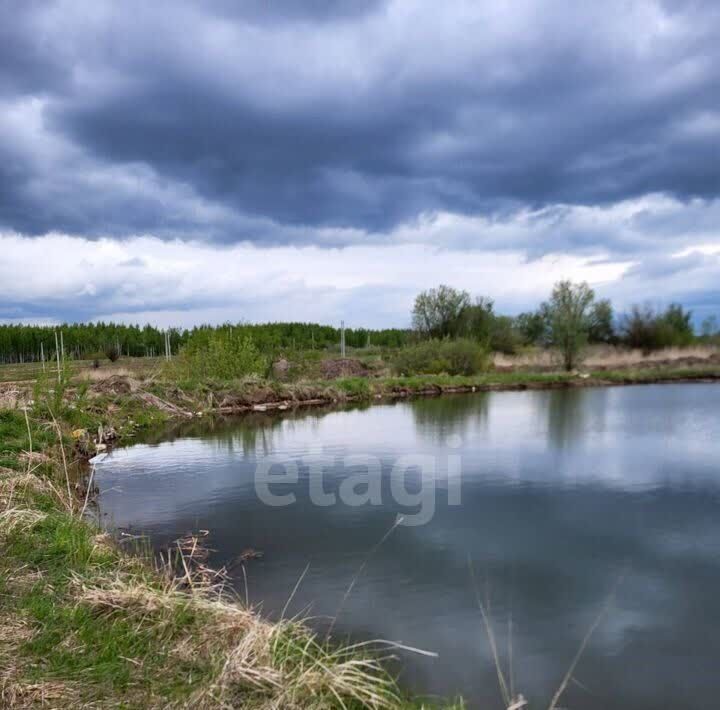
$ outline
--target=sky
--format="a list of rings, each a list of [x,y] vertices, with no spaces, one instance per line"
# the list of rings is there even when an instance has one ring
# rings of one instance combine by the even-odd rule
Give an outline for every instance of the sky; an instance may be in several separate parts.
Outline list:
[[[494,299],[498,311],[511,314],[536,307],[559,278],[586,280],[621,311],[634,303],[683,302],[700,319],[720,312],[720,8],[716,0],[607,0],[603,2],[443,0],[153,0],[0,0],[0,322],[110,319],[167,326],[229,321],[306,320],[374,327],[407,326],[417,292],[445,283]]]

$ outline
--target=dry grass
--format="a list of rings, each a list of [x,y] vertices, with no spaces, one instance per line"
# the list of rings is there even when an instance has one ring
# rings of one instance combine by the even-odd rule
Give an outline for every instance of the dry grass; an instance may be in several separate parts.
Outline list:
[[[137,373],[126,367],[116,367],[111,369],[82,369],[77,372],[77,379],[81,381],[96,382],[101,382],[114,377],[135,377]]]
[[[216,586],[199,587],[196,583],[189,592],[182,578],[167,582],[162,588],[138,580],[135,576],[120,574],[99,584],[89,584],[77,579],[76,603],[87,604],[100,614],[121,615],[123,619],[135,619],[138,625],[151,624],[156,627],[171,624],[176,615],[191,613],[203,622],[189,633],[174,640],[170,655],[179,660],[191,660],[199,655],[212,660],[216,668],[213,681],[199,688],[188,704],[192,707],[247,707],[286,710],[305,708],[346,708],[354,704],[374,710],[398,708],[401,702],[392,679],[383,672],[380,659],[363,656],[358,646],[332,650],[319,642],[309,629],[297,621],[268,622],[253,611],[217,593]]]
[[[0,409],[15,409],[25,403],[28,398],[28,393],[26,389],[14,384],[0,384]]]
[[[587,348],[582,364],[585,369],[602,369],[627,368],[664,363],[672,364],[673,362],[690,359],[700,361],[709,360],[720,353],[720,349],[714,346],[706,345],[678,348],[667,348],[648,353],[635,349],[611,346],[595,345]],[[529,352],[511,356],[496,352],[493,356],[493,365],[499,368],[542,369],[550,369],[558,367],[560,362],[556,353],[550,350],[534,350]]]
[[[21,670],[17,662],[16,653],[17,645],[29,641],[33,635],[32,627],[24,620],[15,615],[2,614],[0,618],[0,707],[17,708],[57,707],[59,704],[69,708],[78,697],[67,684],[57,681],[46,681],[35,683],[26,682],[22,680]]]
[[[0,521],[3,515],[9,515],[11,509],[16,501],[23,501],[27,499],[28,494],[39,494],[49,491],[49,486],[45,481],[32,473],[10,471],[9,475],[0,473],[0,511]],[[0,537],[4,533],[0,528]]]
[[[51,706],[57,701],[68,699],[65,690],[64,684],[55,682],[34,684],[24,683],[20,678],[20,672],[14,658],[16,648],[18,644],[29,640],[33,634],[27,624],[12,616],[4,615],[0,617],[0,707],[15,708],[25,708]]]
[[[67,684],[59,681],[45,681],[38,683],[27,683],[15,680],[11,669],[0,672],[0,706],[20,710],[39,708],[70,708],[91,707],[86,704],[80,704],[78,691]]]
[[[14,507],[12,508],[7,508],[0,513],[0,536],[8,535],[17,531],[25,531],[29,529],[46,518],[47,514],[41,511],[27,508]]]
[[[155,372],[164,360],[163,358],[125,357],[114,363],[104,359],[100,361],[100,368],[94,368],[92,360],[66,360],[65,365],[72,375],[90,373],[105,373],[109,375],[121,373],[140,378]],[[23,364],[0,364],[0,383],[16,383],[33,381],[45,374],[55,378],[57,370],[55,363],[47,363],[44,371],[41,363],[27,363]]]
[[[718,348],[707,345],[678,348],[674,347],[661,349],[653,352],[647,353],[637,349],[627,350],[629,349],[606,346],[601,346],[589,349],[584,365],[589,368],[596,367],[614,368],[619,367],[633,367],[645,364],[664,363],[672,363],[679,360],[689,359],[708,360],[718,353]]]
[[[15,616],[4,615],[0,617],[0,653],[11,644],[15,644],[19,640],[25,641],[31,638],[32,631],[27,623]],[[4,657],[0,654],[0,658]]]

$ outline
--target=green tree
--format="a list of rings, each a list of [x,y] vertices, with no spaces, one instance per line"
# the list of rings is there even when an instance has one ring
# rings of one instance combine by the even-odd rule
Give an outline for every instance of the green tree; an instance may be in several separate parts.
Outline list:
[[[458,316],[455,323],[450,326],[453,331],[452,335],[456,335],[460,337],[467,337],[482,341],[489,341],[491,334],[493,321],[496,317],[494,313],[494,303],[492,299],[484,297],[477,297],[474,303],[466,305]]]
[[[662,319],[665,324],[672,329],[673,333],[672,340],[672,345],[688,345],[694,340],[694,332],[692,324],[692,312],[684,310],[683,306],[677,303],[671,303],[664,312]]]
[[[694,334],[691,322],[692,312],[686,311],[680,304],[670,304],[665,311],[661,312],[646,304],[642,306],[634,305],[621,321],[620,328],[623,341],[630,347],[641,349],[646,352],[666,347],[690,345],[694,338]]]
[[[646,304],[642,306],[636,304],[631,307],[630,311],[623,316],[620,324],[621,336],[624,343],[630,347],[648,351],[658,347],[658,330],[657,326],[659,317],[650,305]]]
[[[557,283],[553,289],[550,300],[542,307],[548,322],[551,344],[558,348],[562,356],[564,368],[568,371],[574,369],[579,360],[582,349],[587,341],[591,323],[591,313],[594,300],[594,293],[587,283],[583,282],[575,284],[568,280],[564,280]]]
[[[614,318],[613,309],[611,303],[608,299],[602,299],[595,302],[590,311],[590,319],[588,335],[589,341],[595,343],[610,343],[614,342],[616,338],[613,324]]]
[[[543,344],[547,338],[547,321],[541,309],[536,311],[520,313],[515,319],[515,328],[519,334],[522,341],[525,345]]]
[[[456,335],[463,312],[470,306],[470,297],[467,291],[461,291],[445,285],[441,285],[436,288],[421,292],[416,298],[412,314],[413,327],[424,336],[440,338]]]
[[[701,332],[702,336],[708,338],[718,334],[719,331],[718,320],[717,316],[713,315],[710,315],[703,320],[701,326]]]

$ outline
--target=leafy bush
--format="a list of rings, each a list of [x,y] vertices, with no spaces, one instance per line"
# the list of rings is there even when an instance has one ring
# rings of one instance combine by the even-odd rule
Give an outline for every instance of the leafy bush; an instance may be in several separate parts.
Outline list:
[[[486,348],[477,342],[465,339],[456,340],[430,340],[405,348],[398,353],[393,363],[393,368],[396,373],[405,375],[447,373],[453,375],[471,375],[487,369],[489,360]]]
[[[642,306],[633,306],[630,312],[624,316],[621,322],[621,333],[623,342],[631,347],[641,349],[646,352],[667,347],[676,347],[690,345],[694,339],[693,329],[691,323],[691,312],[684,310],[680,305],[672,304],[663,312],[658,312],[648,305]]]
[[[521,336],[516,328],[512,318],[505,316],[494,316],[490,324],[489,338],[488,341],[490,350],[494,352],[499,352],[510,355],[515,354],[522,344]]]
[[[218,329],[198,331],[191,336],[177,358],[169,366],[175,369],[181,380],[192,381],[212,379],[223,380],[237,379],[249,375],[267,375],[268,361],[260,352],[249,336],[228,326]]]
[[[443,343],[441,347],[441,356],[446,359],[449,364],[445,371],[452,375],[471,375],[487,369],[489,365],[489,360],[487,349],[478,343],[468,340],[460,339]]]

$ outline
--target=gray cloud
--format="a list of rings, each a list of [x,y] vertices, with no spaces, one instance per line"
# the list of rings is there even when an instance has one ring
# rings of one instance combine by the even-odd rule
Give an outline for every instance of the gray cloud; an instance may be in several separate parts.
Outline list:
[[[211,0],[205,3],[195,1],[198,7],[238,21],[255,22],[309,22],[326,23],[360,17],[383,5],[385,0],[354,0],[350,3],[345,0],[304,0],[300,3],[295,0],[275,0],[271,3],[264,0],[245,0],[239,3],[232,0]]]
[[[7,112],[20,114],[0,135],[0,225],[34,236],[55,230],[95,237],[146,233],[227,243],[246,240],[269,244],[380,240],[392,230],[427,213],[446,212],[491,218],[525,209],[557,209],[560,228],[568,205],[606,205],[652,193],[665,193],[683,201],[717,198],[720,188],[720,53],[715,34],[720,12],[712,2],[609,2],[596,6],[526,0],[504,12],[503,5],[451,2],[438,6],[409,2],[198,2],[114,3],[69,0],[0,6],[0,97]],[[637,251],[637,241],[586,226],[582,230],[542,230],[526,248],[535,255],[556,249]],[[676,224],[651,228],[687,232],[692,222],[680,212]],[[484,234],[468,237],[482,245]]]

